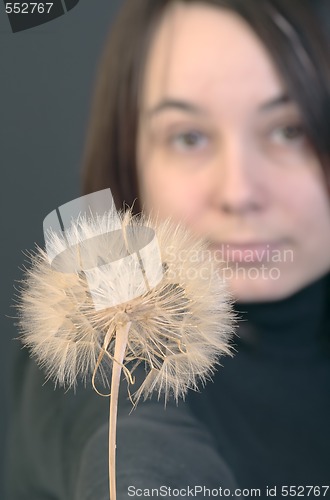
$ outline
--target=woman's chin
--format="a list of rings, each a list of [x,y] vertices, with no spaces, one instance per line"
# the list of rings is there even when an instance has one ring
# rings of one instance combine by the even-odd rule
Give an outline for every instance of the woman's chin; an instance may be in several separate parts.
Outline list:
[[[237,267],[233,265],[230,265],[222,271],[229,289],[236,300],[240,302],[265,302],[279,300],[283,299],[293,294],[301,288],[302,284],[296,282],[286,273],[275,267],[269,268],[242,266]]]

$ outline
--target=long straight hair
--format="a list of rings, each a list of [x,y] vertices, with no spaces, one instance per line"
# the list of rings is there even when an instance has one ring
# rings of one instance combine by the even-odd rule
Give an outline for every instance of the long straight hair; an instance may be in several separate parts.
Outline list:
[[[196,2],[226,9],[238,15],[245,20],[263,43],[285,83],[290,96],[297,104],[301,112],[307,134],[324,172],[324,177],[330,194],[330,11],[330,0],[127,0],[111,28],[99,66],[83,158],[82,185],[82,195],[111,186],[117,208],[122,208],[124,203],[130,206],[134,203],[134,212],[140,212],[136,158],[136,146],[139,106],[138,98],[146,60],[153,33],[167,8],[178,2],[188,4]]]

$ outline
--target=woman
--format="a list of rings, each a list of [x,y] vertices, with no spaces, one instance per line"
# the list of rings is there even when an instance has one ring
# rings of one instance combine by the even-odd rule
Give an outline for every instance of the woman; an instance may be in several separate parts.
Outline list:
[[[135,202],[134,210],[157,211],[161,217],[173,216],[210,241],[210,250],[227,262],[226,279],[237,300],[235,307],[244,321],[239,326],[235,358],[225,358],[213,381],[198,393],[191,393],[186,404],[170,404],[166,410],[156,401],[147,401],[128,417],[129,404],[123,398],[118,433],[118,498],[151,495],[151,487],[161,496],[241,496],[326,496],[329,473],[330,418],[329,385],[330,381],[328,297],[330,258],[329,157],[330,68],[326,21],[330,15],[327,1],[275,0],[208,0],[200,1],[130,0],[126,4],[112,30],[101,65],[86,150],[83,186],[83,194],[111,186],[118,207]],[[76,398],[47,389],[40,395],[40,374],[30,362],[24,374],[25,393],[18,401],[17,411],[24,419],[15,444],[20,447],[21,466],[15,465],[21,484],[11,478],[10,498],[107,498],[107,403],[85,389]]]

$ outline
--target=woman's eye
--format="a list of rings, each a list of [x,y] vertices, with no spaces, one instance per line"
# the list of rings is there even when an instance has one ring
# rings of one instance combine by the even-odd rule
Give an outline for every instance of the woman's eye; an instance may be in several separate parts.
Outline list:
[[[176,148],[183,151],[193,151],[203,149],[207,144],[208,140],[206,136],[202,133],[198,131],[189,131],[173,135],[170,139],[170,143]]]
[[[305,138],[305,131],[303,126],[299,124],[295,125],[288,125],[281,127],[276,128],[271,134],[274,140],[278,143],[284,143],[289,142],[300,141]]]

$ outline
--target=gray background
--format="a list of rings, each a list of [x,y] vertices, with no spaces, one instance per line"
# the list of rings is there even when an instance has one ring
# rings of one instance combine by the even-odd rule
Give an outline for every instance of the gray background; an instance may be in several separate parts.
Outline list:
[[[43,246],[42,224],[44,217],[56,207],[79,196],[79,175],[82,158],[83,147],[96,68],[105,38],[121,0],[80,0],[77,6],[63,16],[41,26],[13,34],[2,1],[0,5],[0,164],[1,171],[0,184],[1,257],[0,288],[0,392],[1,396],[0,425],[0,498],[3,498],[3,476],[5,437],[9,417],[7,396],[10,391],[10,368],[15,351],[20,348],[19,342],[12,339],[18,335],[12,318],[7,317],[16,315],[13,306],[16,280],[23,276],[19,268],[23,266],[25,258],[22,252],[34,248],[35,242]]]

